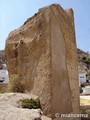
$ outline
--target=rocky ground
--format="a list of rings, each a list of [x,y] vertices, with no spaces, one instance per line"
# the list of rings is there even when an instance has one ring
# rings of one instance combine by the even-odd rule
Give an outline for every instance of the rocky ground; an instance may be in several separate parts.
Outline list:
[[[80,105],[81,113],[84,114],[88,114],[88,117],[87,118],[83,118],[80,120],[90,120],[90,85],[86,86],[82,88],[83,89],[83,93],[81,94],[80,95]]]
[[[0,120],[51,120],[51,118],[49,118],[43,115],[42,111],[40,110],[42,109],[25,109],[21,108],[19,104],[19,100],[25,98],[29,98],[38,99],[38,97],[30,94],[13,93],[12,93],[3,93],[5,94],[0,94]]]

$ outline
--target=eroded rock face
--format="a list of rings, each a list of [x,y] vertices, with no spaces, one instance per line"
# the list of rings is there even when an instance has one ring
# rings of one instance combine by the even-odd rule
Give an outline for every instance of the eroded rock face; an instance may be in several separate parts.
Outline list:
[[[29,98],[38,99],[38,97],[31,94],[27,94],[15,93],[3,93],[5,94],[0,94],[0,120],[50,120],[52,119],[48,118],[42,114],[41,113],[43,112],[39,109],[24,109],[19,107],[19,101],[22,99],[27,99]]]
[[[32,93],[39,96],[40,98],[42,109],[43,110],[45,115],[51,116],[52,115],[54,119],[55,113],[79,113],[79,94],[78,75],[77,54],[75,37],[74,24],[73,12],[72,9],[67,10],[63,10],[59,5],[54,4],[47,7],[40,9],[38,13],[33,16],[33,17],[28,19],[20,28],[10,33],[7,39],[6,43],[6,47],[5,51],[6,51],[7,62],[9,73],[10,74],[19,74],[20,78],[29,81],[28,88],[26,89]],[[73,58],[74,55],[74,60]]]

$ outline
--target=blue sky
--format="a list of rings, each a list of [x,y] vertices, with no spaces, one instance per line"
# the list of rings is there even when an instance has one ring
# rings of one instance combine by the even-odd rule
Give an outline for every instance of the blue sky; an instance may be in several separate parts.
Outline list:
[[[33,15],[38,11],[38,9],[42,7],[53,3],[57,3],[61,5],[64,9],[71,8],[73,8],[74,12],[75,20],[75,25],[76,37],[77,47],[78,47],[83,50],[87,52],[88,50],[90,53],[90,0],[0,0],[0,49],[4,49],[5,47],[5,42],[8,35],[11,31],[20,27],[27,19]]]

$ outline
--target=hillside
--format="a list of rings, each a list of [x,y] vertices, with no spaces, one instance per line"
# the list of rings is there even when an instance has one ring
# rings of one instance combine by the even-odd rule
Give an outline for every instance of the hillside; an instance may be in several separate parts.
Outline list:
[[[90,54],[89,53],[82,50],[78,48],[77,47],[78,59],[78,66],[79,70],[84,70],[88,73],[90,70]]]
[[[4,64],[5,62],[5,54],[4,50],[0,50],[0,64]]]
[[[4,50],[0,50],[0,69],[4,68],[3,67],[2,63],[3,64],[5,64],[6,59],[5,58],[5,54]]]

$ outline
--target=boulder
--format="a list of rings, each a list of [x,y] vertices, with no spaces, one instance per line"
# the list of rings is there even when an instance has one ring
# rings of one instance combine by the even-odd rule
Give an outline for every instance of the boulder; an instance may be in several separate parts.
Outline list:
[[[34,95],[30,94],[13,93],[3,93],[5,94],[0,94],[0,120],[51,120],[50,118],[46,117],[42,114],[41,115],[42,111],[39,109],[24,109],[20,107],[19,106],[19,102],[21,99],[30,98],[28,99],[32,98],[36,100],[37,98],[38,100],[38,97]]]
[[[40,100],[40,101],[44,115],[55,118],[55,114],[58,113],[62,114],[63,113],[79,113],[79,87],[78,72],[78,68],[77,53],[75,35],[73,9],[65,10],[59,5],[57,4],[52,4],[52,5],[41,8],[38,13],[37,13],[26,21],[21,27],[11,32],[8,37],[6,41],[5,54],[6,52],[7,63],[9,74],[9,75],[13,74],[17,74],[19,75],[21,80],[24,80],[29,81],[27,89],[31,93],[39,96]]]

